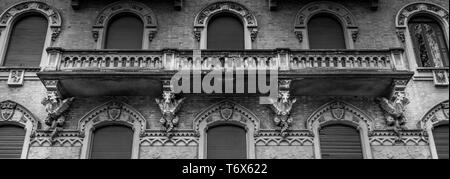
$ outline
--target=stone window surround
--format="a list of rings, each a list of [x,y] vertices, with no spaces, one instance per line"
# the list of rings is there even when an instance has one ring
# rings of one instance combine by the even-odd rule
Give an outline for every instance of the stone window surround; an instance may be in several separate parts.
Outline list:
[[[227,125],[231,125],[235,126],[242,127],[246,130],[247,138],[246,136],[247,146],[247,159],[256,159],[255,144],[255,137],[259,131],[259,127],[260,123],[258,119],[251,111],[240,105],[231,101],[226,100],[211,106],[195,118],[194,123],[194,130],[199,137],[198,154],[198,159],[207,159],[207,133],[208,129],[216,126]],[[245,123],[241,120],[239,121],[233,118],[227,120],[223,120],[225,119],[213,121],[208,120],[208,119],[212,113],[219,112],[219,114],[223,105],[232,105],[233,113],[237,113],[241,115],[242,118],[245,118]]]
[[[359,29],[355,18],[349,10],[342,5],[334,2],[324,1],[317,2],[313,2],[306,5],[298,11],[295,21],[295,26],[294,31],[301,44],[301,49],[310,49],[309,43],[308,32],[308,23],[310,19],[317,15],[324,14],[332,15],[334,17],[340,22],[343,29],[346,45],[347,49],[355,49],[355,43],[358,37],[359,33]]]
[[[28,154],[31,141],[31,137],[35,134],[38,126],[38,122],[34,116],[31,112],[21,105],[15,102],[7,100],[7,101],[0,102],[2,103],[6,102],[14,104],[16,106],[14,110],[17,111],[21,112],[23,114],[23,118],[24,118],[28,119],[25,121],[21,120],[17,121],[18,120],[12,120],[0,121],[0,126],[5,125],[11,125],[23,128],[25,129],[25,136],[23,145],[22,150],[21,159],[26,159],[28,158]],[[13,114],[14,116],[14,111]]]
[[[409,60],[409,66],[411,70],[415,71],[415,75],[414,80],[418,80],[433,81],[434,78],[432,73],[423,74],[425,73],[420,74],[419,72],[426,72],[436,70],[447,70],[450,68],[438,67],[419,67],[417,63],[416,56],[414,49],[413,44],[408,25],[410,19],[419,15],[428,15],[434,18],[440,25],[444,33],[446,40],[447,44],[447,48],[449,48],[449,27],[448,16],[449,12],[444,8],[436,4],[429,2],[414,2],[404,6],[404,7],[399,10],[396,16],[395,23],[397,32],[396,32],[401,44],[404,46],[406,55]],[[429,6],[436,8],[440,11],[437,12],[432,10],[427,7]],[[412,11],[408,9],[413,9]]]
[[[444,105],[447,105],[448,108],[449,101],[448,100],[441,103],[440,103],[434,107],[429,111],[427,113],[424,117],[421,122],[422,124],[422,129],[427,133],[429,140],[429,144],[431,152],[432,158],[433,159],[438,159],[438,155],[436,145],[434,140],[433,131],[434,128],[443,125],[449,125],[449,120],[448,116],[444,117],[440,117],[436,116],[437,113],[443,111],[441,112],[445,112],[444,109]]]
[[[204,8],[196,15],[194,25],[194,34],[195,38],[199,43],[198,48],[202,50],[207,49],[207,29],[209,21],[213,17],[218,14],[227,13],[232,14],[239,18],[242,22],[244,27],[244,34],[245,50],[253,49],[252,42],[256,40],[258,32],[258,23],[255,15],[249,10],[244,6],[238,3],[234,2],[224,1],[226,2],[216,2],[208,5]]]
[[[121,1],[110,4],[101,10],[98,16],[96,17],[92,32],[93,37],[96,43],[96,49],[104,49],[106,41],[106,36],[108,28],[109,22],[114,16],[124,13],[131,13],[135,15],[141,19],[143,23],[143,39],[142,49],[149,49],[150,43],[154,38],[157,32],[158,25],[156,16],[150,8],[146,5],[142,3],[134,1]]]
[[[365,114],[352,105],[344,102],[338,101],[333,101],[324,105],[316,110],[313,114],[307,121],[307,127],[309,131],[311,131],[314,137],[314,154],[316,159],[321,159],[320,135],[319,134],[320,129],[329,125],[335,124],[339,124],[348,125],[355,128],[359,131],[361,139],[362,148],[364,157],[364,159],[373,159],[371,148],[369,136],[369,131],[372,131],[372,127],[369,121],[373,121],[366,116],[369,116]],[[352,113],[355,116],[359,118],[359,122],[352,120],[348,120],[344,118],[339,120],[332,117],[327,117],[322,115],[332,110],[331,105],[335,104],[340,103],[343,107],[344,112]],[[319,119],[324,116],[325,121],[320,121]]]
[[[84,136],[83,145],[81,151],[80,159],[89,159],[91,151],[93,137],[93,133],[95,129],[107,126],[114,125],[120,125],[128,127],[132,129],[134,134],[133,135],[132,159],[139,159],[140,141],[140,136],[145,132],[146,128],[146,121],[144,117],[132,107],[124,103],[115,101],[110,101],[96,108],[89,112],[80,120],[79,125],[80,135]],[[99,114],[104,112],[108,113],[112,104],[119,104],[120,106],[121,113],[116,120],[107,119],[98,117]],[[127,119],[133,118],[133,121],[127,120],[121,116],[124,112],[130,116]],[[95,121],[96,117],[99,121]]]
[[[2,66],[5,60],[8,46],[11,34],[16,21],[27,15],[31,14],[36,13],[43,15],[48,21],[48,27],[40,65],[40,67],[44,67],[47,63],[48,56],[45,48],[51,47],[56,40],[59,36],[61,32],[61,28],[62,20],[61,16],[57,9],[43,2],[39,1],[24,1],[16,4],[10,7],[4,12],[0,16],[0,66]]]

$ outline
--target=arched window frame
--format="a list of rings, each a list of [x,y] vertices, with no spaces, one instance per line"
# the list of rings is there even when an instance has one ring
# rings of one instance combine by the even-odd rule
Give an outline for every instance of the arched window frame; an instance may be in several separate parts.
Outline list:
[[[157,19],[155,15],[151,9],[146,5],[142,3],[133,1],[118,1],[120,2],[113,3],[104,8],[100,13],[95,20],[95,24],[93,27],[92,35],[96,43],[96,49],[104,49],[106,44],[107,29],[110,22],[115,16],[123,13],[127,13],[134,14],[142,20],[144,29],[142,49],[149,49],[150,43],[156,35],[158,26]]]
[[[449,11],[442,7],[438,5],[432,3],[426,2],[416,2],[407,5],[400,9],[396,17],[396,24],[397,34],[400,41],[404,45],[406,50],[406,54],[409,60],[410,68],[413,69],[418,69],[419,65],[417,63],[416,56],[412,39],[408,25],[410,20],[414,17],[421,16],[419,15],[424,15],[428,17],[431,17],[438,22],[442,29],[446,38],[447,48],[449,48]],[[434,69],[433,67],[430,69]]]
[[[448,100],[439,104],[434,107],[429,111],[427,113],[422,119],[421,122],[422,130],[426,131],[427,134],[432,157],[434,159],[438,159],[438,155],[436,146],[433,133],[434,128],[443,125],[448,125],[449,123],[449,102]]]
[[[355,18],[349,10],[342,5],[334,2],[324,1],[318,2],[313,2],[306,5],[297,13],[295,21],[295,26],[294,31],[301,44],[301,49],[310,49],[309,41],[308,28],[308,24],[311,18],[315,17],[314,16],[323,14],[332,16],[339,21],[343,29],[345,40],[346,45],[347,49],[355,49],[355,42],[357,41],[359,34],[359,28],[357,22]]]
[[[247,152],[247,159],[256,159],[255,148],[255,138],[259,132],[260,120],[256,118],[256,115],[255,115],[247,109],[242,106],[231,101],[223,101],[212,106],[201,113],[195,119],[193,123],[194,127],[194,131],[199,135],[198,159],[207,159],[207,138],[206,138],[208,129],[214,127],[218,126],[229,125],[241,127],[246,130]],[[230,113],[230,111],[232,115],[235,114],[241,115],[241,119],[246,119],[244,120],[236,120],[231,115],[228,119],[225,115]],[[219,113],[221,117],[220,119],[211,117],[213,113]]]
[[[321,128],[331,125],[336,124],[340,124],[349,126],[353,127],[358,130],[360,134],[363,153],[364,159],[373,159],[369,137],[369,133],[374,130],[371,124],[373,120],[368,117],[363,112],[352,105],[344,102],[338,101],[334,101],[326,104],[321,107],[317,110],[308,118],[307,123],[307,127],[309,131],[313,134],[314,138],[314,154],[316,159],[321,159],[322,157],[321,152],[320,137],[319,133]],[[352,116],[347,115],[351,114]]]
[[[96,108],[91,111],[80,120],[79,125],[80,134],[84,137],[82,150],[81,151],[81,159],[89,159],[90,157],[93,139],[93,133],[96,129],[107,126],[114,125],[119,125],[131,128],[133,131],[133,140],[132,155],[132,159],[139,159],[140,137],[145,133],[146,127],[146,121],[144,117],[137,111],[132,107],[126,104],[116,101],[111,101],[100,106]],[[100,117],[100,115],[105,115],[108,117]],[[124,114],[128,115],[128,117],[123,117]]]
[[[253,13],[244,6],[238,3],[234,2],[230,2],[218,2],[211,4],[204,8],[196,15],[194,25],[194,36],[198,43],[198,48],[204,50],[202,49],[207,49],[207,29],[209,21],[215,16],[219,14],[232,14],[239,18],[242,22],[244,27],[244,35],[245,49],[253,49],[253,43],[256,39],[258,34],[258,23],[256,18]]]
[[[25,137],[22,149],[21,159],[27,159],[30,145],[31,139],[35,134],[37,130],[38,126],[38,120],[31,112],[21,105],[15,102],[7,100],[7,101],[0,102],[0,126],[5,125],[11,125],[24,128],[25,132]]]
[[[47,64],[48,56],[46,49],[52,46],[59,36],[61,32],[61,28],[62,20],[61,16],[57,9],[43,2],[37,1],[26,1],[13,5],[0,15],[0,65],[3,65],[5,60],[9,42],[12,31],[14,26],[17,21],[26,16],[37,13],[43,15],[47,19],[48,23],[48,27],[43,50],[43,54],[41,58],[39,67],[43,67]]]

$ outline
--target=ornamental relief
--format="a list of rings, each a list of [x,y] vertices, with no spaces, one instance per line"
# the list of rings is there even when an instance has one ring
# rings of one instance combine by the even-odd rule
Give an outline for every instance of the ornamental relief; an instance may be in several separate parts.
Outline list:
[[[449,14],[448,10],[447,10],[442,7],[438,6],[438,5],[426,2],[419,2],[417,3],[413,3],[406,6],[399,12],[397,16],[396,21],[397,28],[402,27],[406,27],[407,25],[407,21],[414,15],[421,12],[424,12],[433,14],[445,21],[448,26],[449,20]]]
[[[15,5],[10,8],[3,13],[0,17],[0,26],[5,26],[10,25],[12,19],[14,19],[13,17],[20,15],[29,11],[37,11],[46,16],[49,21],[50,26],[53,27],[61,27],[62,20],[61,16],[58,11],[54,8],[42,2],[38,1],[26,1],[28,2],[23,2]]]
[[[113,17],[113,16],[122,12],[130,12],[134,13],[139,16],[143,20],[145,28],[146,27],[156,27],[157,25],[157,21],[155,16],[153,12],[149,7],[142,3],[133,1],[120,1],[115,3],[114,3],[103,9],[96,19],[94,27],[105,27],[107,24],[109,19]]]
[[[295,27],[298,28],[305,27],[310,18],[315,15],[321,13],[329,13],[334,15],[339,18],[342,22],[344,26],[348,27],[351,26],[355,27],[357,26],[356,21],[354,17],[348,9],[347,9],[342,5],[337,3],[331,2],[321,1],[323,2],[314,2],[307,5],[300,10],[297,14],[296,18]]]
[[[204,9],[197,15],[195,23],[196,23],[196,26],[205,26],[207,22],[207,21],[211,16],[220,12],[226,11],[231,12],[240,16],[246,21],[246,25],[249,26],[257,26],[257,22],[255,17],[248,9],[241,5],[237,3],[233,2],[219,2],[214,4],[210,5]]]
[[[420,128],[421,126],[422,130],[427,130],[428,126],[432,128],[442,122],[448,122],[449,120],[449,101],[446,101],[439,104],[429,111],[421,121]]]
[[[26,130],[31,130],[31,135],[34,136],[38,128],[38,121],[27,109],[13,101],[2,101],[4,102],[0,102],[0,122],[15,122],[20,124],[26,128]]]

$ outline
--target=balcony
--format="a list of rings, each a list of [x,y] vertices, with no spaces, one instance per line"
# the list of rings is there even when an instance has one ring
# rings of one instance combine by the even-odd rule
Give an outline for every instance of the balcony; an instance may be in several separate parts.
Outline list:
[[[180,70],[198,70],[205,74],[213,70],[225,70],[229,71],[248,70],[278,70],[279,78],[292,80],[292,89],[293,94],[302,96],[309,95],[379,96],[388,93],[394,80],[409,80],[414,73],[408,71],[405,65],[406,60],[402,49],[376,50],[292,50],[286,49],[264,50],[222,51],[166,50],[157,51],[143,50],[69,50],[58,48],[48,48],[49,55],[48,64],[38,75],[42,81],[57,81],[59,90],[65,95],[72,96],[105,96],[121,95],[156,96],[161,93],[163,86],[162,81],[168,80]]]

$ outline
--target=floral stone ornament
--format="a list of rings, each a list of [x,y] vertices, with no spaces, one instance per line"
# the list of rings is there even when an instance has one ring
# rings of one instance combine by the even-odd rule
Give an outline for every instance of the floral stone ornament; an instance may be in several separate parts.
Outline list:
[[[167,134],[170,135],[170,132],[177,126],[179,121],[179,117],[176,114],[179,110],[185,98],[184,98],[177,100],[175,99],[175,95],[173,92],[169,91],[164,91],[162,97],[162,99],[155,99],[156,102],[159,106],[162,113],[162,117],[160,121],[164,126],[166,129]]]

